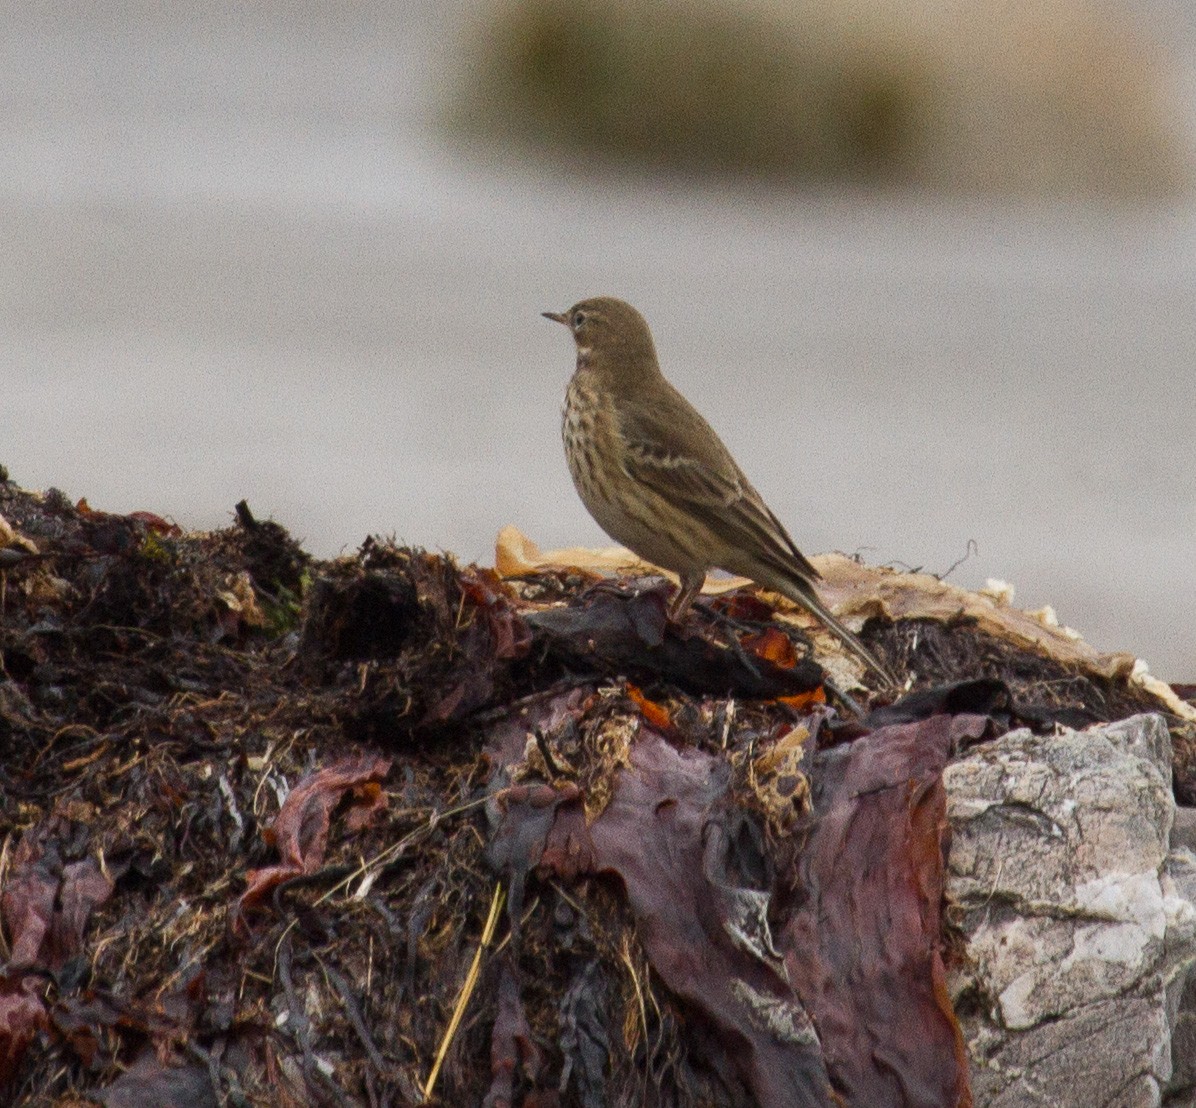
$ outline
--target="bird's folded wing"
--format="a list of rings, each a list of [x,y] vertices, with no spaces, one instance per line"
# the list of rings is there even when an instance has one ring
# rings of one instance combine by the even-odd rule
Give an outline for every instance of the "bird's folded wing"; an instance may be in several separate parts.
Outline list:
[[[714,467],[658,444],[630,438],[622,462],[629,477],[642,483],[658,495],[684,509],[721,541],[771,566],[782,575],[817,580],[819,571],[798,550],[783,526],[727,455],[727,465]]]

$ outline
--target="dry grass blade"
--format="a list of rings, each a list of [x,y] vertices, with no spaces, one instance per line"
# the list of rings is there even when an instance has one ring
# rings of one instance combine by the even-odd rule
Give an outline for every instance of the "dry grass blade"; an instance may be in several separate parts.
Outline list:
[[[505,891],[499,882],[495,888],[488,915],[478,947],[460,993],[423,1090],[425,1100],[430,1098],[442,1065],[475,987],[479,974],[482,955],[492,940],[505,898]]]

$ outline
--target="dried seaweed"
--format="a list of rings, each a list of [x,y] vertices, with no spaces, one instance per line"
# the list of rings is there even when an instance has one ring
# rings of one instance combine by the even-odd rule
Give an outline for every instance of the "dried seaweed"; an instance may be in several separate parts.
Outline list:
[[[1058,667],[959,624],[872,621],[864,637],[894,667],[917,675],[913,698],[848,721],[819,704],[821,674],[799,633],[747,592],[732,596],[679,632],[661,621],[660,594],[550,572],[516,583],[448,559],[370,539],[356,555],[321,564],[242,504],[230,529],[190,535],[148,512],[118,517],[0,483],[0,515],[19,538],[0,565],[0,1075],[10,1104],[397,1105],[421,1103],[437,1057],[436,1103],[539,1106],[816,1104],[888,1094],[867,1059],[886,1048],[885,1071],[930,1103],[966,1104],[966,1085],[938,978],[941,768],[954,743],[1021,722],[1117,717],[1157,705],[1127,684]],[[876,924],[841,907],[850,868],[833,860],[882,847],[892,898],[920,919],[869,973],[843,963],[838,934],[876,935]],[[829,984],[841,978],[864,1004],[900,1005],[905,1025],[890,1034],[869,1014]],[[488,946],[481,939],[499,881],[506,899]]]

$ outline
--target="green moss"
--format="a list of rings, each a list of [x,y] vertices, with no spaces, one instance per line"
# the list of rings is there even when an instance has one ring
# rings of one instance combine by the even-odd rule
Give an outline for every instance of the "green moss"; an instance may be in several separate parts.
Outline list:
[[[259,602],[265,621],[265,632],[269,638],[279,637],[297,629],[301,622],[303,610],[303,599],[311,585],[311,576],[308,569],[304,569],[300,577],[298,593],[275,581],[274,595],[259,594]]]
[[[173,551],[169,545],[163,542],[158,533],[152,530],[147,530],[141,543],[140,550],[141,555],[148,559],[165,563],[173,563],[175,559]]]

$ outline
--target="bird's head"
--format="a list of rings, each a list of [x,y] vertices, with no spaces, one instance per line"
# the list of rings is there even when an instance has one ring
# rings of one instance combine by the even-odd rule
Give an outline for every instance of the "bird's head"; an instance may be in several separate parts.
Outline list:
[[[544,316],[568,327],[573,335],[578,351],[578,368],[591,370],[613,378],[627,377],[641,379],[647,374],[660,374],[651,332],[643,316],[630,304],[614,297],[597,297],[580,301],[563,313],[543,312]]]

